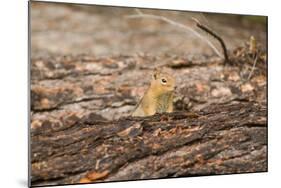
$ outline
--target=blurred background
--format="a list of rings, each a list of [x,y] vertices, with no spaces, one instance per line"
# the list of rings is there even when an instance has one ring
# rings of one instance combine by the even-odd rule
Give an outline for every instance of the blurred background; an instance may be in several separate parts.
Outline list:
[[[143,53],[159,54],[168,53],[180,55],[184,53],[197,54],[213,54],[212,49],[203,41],[195,35],[184,30],[159,20],[146,18],[128,19],[126,16],[138,13],[134,8],[80,5],[75,4],[31,2],[31,36],[32,55],[36,55],[42,53],[69,54],[74,54],[89,53],[97,56],[116,55],[121,54],[125,55],[144,52]],[[253,16],[222,14],[214,14],[195,12],[161,10],[139,9],[144,13],[159,15],[188,26],[200,32],[194,24],[192,17],[196,18],[219,34],[225,41],[229,50],[244,43],[252,35],[262,44],[266,44],[266,17],[260,16]],[[208,38],[220,49],[220,47],[212,37]]]
[[[77,113],[83,116],[91,112],[100,115],[104,118],[110,120],[130,115],[149,85],[151,72],[156,67],[168,68],[177,78],[177,88],[174,103],[175,110],[197,110],[214,103],[230,101],[240,97],[249,100],[266,101],[266,54],[267,28],[266,17],[260,16],[253,16],[176,11],[143,9],[71,4],[31,2],[30,14],[31,30],[31,107],[34,120],[42,119],[50,121],[51,115],[56,121],[67,114]],[[205,41],[210,40],[220,52],[222,48],[218,41],[197,28],[193,17],[213,30],[224,39],[231,57],[236,59],[236,66],[223,67],[222,60]],[[141,13],[161,16],[193,29],[206,38],[202,39],[189,31],[160,20],[148,18],[139,18],[129,19],[128,15],[136,15]],[[253,57],[249,52],[249,42],[250,36],[254,36],[257,42],[257,46],[262,52],[255,66]],[[244,82],[251,78],[251,82]],[[253,69],[256,65],[259,69]]]

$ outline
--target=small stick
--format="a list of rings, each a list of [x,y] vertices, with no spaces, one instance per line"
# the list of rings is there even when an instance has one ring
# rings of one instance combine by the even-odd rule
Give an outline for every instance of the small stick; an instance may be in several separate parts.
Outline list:
[[[258,57],[258,54],[256,54],[256,55],[253,66],[252,67],[251,71],[248,76],[247,81],[251,78],[252,75],[256,65]]]
[[[225,59],[224,63],[230,62],[229,61],[229,60],[226,46],[222,38],[217,34],[213,31],[202,24],[196,19],[194,18],[192,19],[196,22],[196,26],[209,34],[215,38],[219,41],[222,47],[224,54],[224,59]]]
[[[190,27],[187,26],[172,20],[162,16],[159,16],[151,14],[145,14],[138,10],[138,14],[131,15],[125,16],[130,19],[143,18],[148,18],[157,20],[161,20],[174,26],[184,29],[184,30],[192,33],[199,38],[207,43],[214,51],[219,57],[223,58],[222,54],[220,52],[211,42],[211,41],[206,38],[205,38],[199,33]]]

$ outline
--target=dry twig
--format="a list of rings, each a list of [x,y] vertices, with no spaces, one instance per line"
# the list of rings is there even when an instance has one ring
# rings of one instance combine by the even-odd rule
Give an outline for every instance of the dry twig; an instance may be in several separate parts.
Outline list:
[[[217,34],[209,28],[200,23],[197,19],[193,18],[193,20],[196,22],[196,26],[209,34],[215,38],[219,41],[222,47],[224,54],[225,63],[227,63],[229,60],[226,46],[222,38]]]
[[[248,76],[247,81],[250,80],[251,77],[256,66],[256,64],[258,59],[258,55],[257,53],[252,67],[251,71]]]
[[[206,38],[205,38],[199,33],[190,27],[187,26],[172,20],[165,17],[151,14],[145,14],[141,12],[141,11],[137,9],[138,14],[133,15],[129,15],[125,17],[130,19],[143,18],[147,18],[159,20],[163,21],[172,25],[180,28],[185,30],[186,31],[190,33],[190,32],[196,36],[201,39],[209,45],[219,57],[223,58],[223,56],[220,52],[211,42],[211,41]]]

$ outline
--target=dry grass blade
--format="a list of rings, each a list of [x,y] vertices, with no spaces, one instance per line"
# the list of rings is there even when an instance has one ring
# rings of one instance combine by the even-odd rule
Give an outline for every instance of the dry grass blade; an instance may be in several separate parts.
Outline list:
[[[252,67],[251,72],[250,72],[248,77],[247,80],[247,81],[250,80],[251,77],[253,73],[256,66],[256,64],[258,59],[258,55],[257,53]]]

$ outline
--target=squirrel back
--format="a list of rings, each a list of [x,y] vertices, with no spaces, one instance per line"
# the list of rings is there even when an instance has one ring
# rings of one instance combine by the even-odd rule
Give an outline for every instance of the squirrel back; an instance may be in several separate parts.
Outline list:
[[[153,74],[151,82],[149,87],[145,93],[143,97],[138,104],[136,108],[132,114],[132,116],[148,116],[156,114],[154,113],[172,112],[173,110],[173,92],[175,88],[175,79],[173,76],[166,72],[158,70],[155,70]]]

